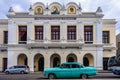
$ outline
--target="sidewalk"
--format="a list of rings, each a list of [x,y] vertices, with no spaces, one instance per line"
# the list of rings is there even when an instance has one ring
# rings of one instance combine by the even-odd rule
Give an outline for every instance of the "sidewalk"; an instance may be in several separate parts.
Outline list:
[[[111,71],[105,70],[98,70],[98,73],[111,73]]]

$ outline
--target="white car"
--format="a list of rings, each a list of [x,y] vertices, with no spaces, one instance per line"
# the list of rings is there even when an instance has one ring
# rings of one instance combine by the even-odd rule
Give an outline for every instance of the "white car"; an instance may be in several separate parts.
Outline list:
[[[15,66],[12,66],[5,70],[5,73],[8,74],[21,73],[22,74],[29,73],[29,66],[23,65],[19,65]]]

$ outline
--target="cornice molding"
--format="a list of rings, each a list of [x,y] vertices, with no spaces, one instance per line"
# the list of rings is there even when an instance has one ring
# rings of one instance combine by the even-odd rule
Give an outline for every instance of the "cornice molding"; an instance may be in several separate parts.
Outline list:
[[[74,18],[102,18],[104,15],[103,14],[99,15],[93,14],[95,13],[91,14],[87,13],[89,14],[76,15],[78,14],[74,15],[25,15],[27,14],[22,15],[18,14],[14,15],[7,15],[8,18],[66,18],[64,17],[69,18],[71,18],[69,17]]]

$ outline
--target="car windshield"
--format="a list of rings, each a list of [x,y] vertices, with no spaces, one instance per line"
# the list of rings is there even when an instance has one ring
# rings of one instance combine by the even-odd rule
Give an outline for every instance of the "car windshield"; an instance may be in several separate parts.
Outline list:
[[[9,67],[9,69],[13,69],[15,67],[13,66],[11,67]]]
[[[83,67],[81,68],[85,67],[82,63],[80,66],[81,67]]]

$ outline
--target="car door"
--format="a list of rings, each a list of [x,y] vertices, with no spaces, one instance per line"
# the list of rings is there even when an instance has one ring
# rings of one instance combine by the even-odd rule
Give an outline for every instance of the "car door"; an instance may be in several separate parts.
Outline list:
[[[15,73],[15,66],[13,66],[9,68],[9,72],[11,73]]]
[[[82,70],[80,66],[81,65],[76,64],[72,64],[71,66],[71,70],[72,74],[71,77],[76,78],[80,77],[81,72]]]
[[[59,72],[59,77],[62,78],[70,78],[71,76],[71,69],[69,64],[64,64],[61,66],[61,70]]]
[[[16,66],[14,66],[14,73],[18,73],[18,67]]]

